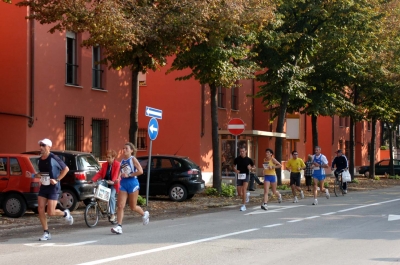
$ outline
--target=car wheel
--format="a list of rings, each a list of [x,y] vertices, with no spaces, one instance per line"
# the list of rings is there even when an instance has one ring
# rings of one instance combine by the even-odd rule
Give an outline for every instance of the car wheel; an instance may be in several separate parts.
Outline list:
[[[188,196],[186,188],[182,185],[178,184],[174,184],[170,187],[169,192],[169,198],[174,201],[180,202],[186,200],[187,196]]]
[[[11,194],[6,197],[6,198],[3,203],[3,210],[6,216],[16,218],[21,217],[26,212],[27,206],[25,201],[21,195],[17,194]]]
[[[365,177],[368,178],[370,177],[370,172],[369,171],[365,171],[364,174]]]
[[[79,205],[77,198],[77,197],[74,192],[68,189],[64,190],[63,190],[59,200],[61,210],[69,209],[71,212],[77,209]]]

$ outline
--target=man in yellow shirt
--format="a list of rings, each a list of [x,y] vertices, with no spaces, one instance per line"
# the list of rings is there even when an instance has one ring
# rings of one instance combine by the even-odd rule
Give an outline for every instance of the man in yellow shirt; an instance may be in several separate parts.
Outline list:
[[[293,150],[292,154],[292,158],[288,160],[287,165],[286,163],[286,168],[290,173],[290,184],[294,198],[293,204],[294,203],[298,203],[298,199],[296,195],[296,190],[300,191],[301,199],[305,198],[304,197],[304,194],[301,188],[300,189],[301,173],[300,171],[306,168],[306,166],[304,162],[301,158],[298,158],[298,152]]]

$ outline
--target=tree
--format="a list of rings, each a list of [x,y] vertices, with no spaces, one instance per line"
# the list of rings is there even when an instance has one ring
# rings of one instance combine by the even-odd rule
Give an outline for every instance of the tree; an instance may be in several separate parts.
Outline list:
[[[272,19],[272,3],[268,1],[247,0],[237,1],[210,0],[208,1],[198,1],[206,4],[200,23],[205,38],[193,44],[185,50],[181,49],[177,54],[170,71],[183,69],[187,68],[191,69],[191,73],[177,79],[182,81],[193,77],[203,85],[208,84],[210,89],[211,99],[213,164],[213,185],[219,192],[221,189],[221,166],[218,133],[217,91],[219,86],[229,88],[236,86],[236,80],[253,78],[257,67],[255,63],[250,60],[254,55],[250,50],[251,45],[255,42],[256,31],[260,29],[262,25]]]

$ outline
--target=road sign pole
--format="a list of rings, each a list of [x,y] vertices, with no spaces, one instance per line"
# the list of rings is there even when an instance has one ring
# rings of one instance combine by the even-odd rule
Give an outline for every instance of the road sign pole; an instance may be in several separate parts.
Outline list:
[[[150,140],[149,154],[147,168],[148,169],[147,172],[146,190],[146,206],[148,206],[149,194],[149,190],[150,176],[151,162],[152,146],[152,140]]]
[[[235,135],[235,147],[236,145],[235,152],[235,158],[239,157],[238,156],[237,152],[238,150],[238,142],[237,135]],[[236,197],[238,194],[237,188],[238,190],[237,181],[237,173],[235,173],[235,180],[236,192]]]

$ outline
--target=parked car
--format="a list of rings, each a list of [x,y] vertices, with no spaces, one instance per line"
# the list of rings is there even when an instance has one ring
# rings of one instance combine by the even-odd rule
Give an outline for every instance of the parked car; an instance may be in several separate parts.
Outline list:
[[[149,196],[160,195],[168,195],[171,200],[180,202],[193,197],[197,192],[202,191],[205,187],[205,183],[202,177],[200,167],[197,165],[187,157],[170,155],[156,155],[151,157]],[[139,195],[146,195],[148,162],[148,156],[140,156],[136,158],[142,166],[144,171],[142,175],[138,176],[138,180],[140,184],[140,188]]]
[[[94,184],[89,183],[94,175],[99,171],[100,167],[99,163],[92,154],[84,152],[73,151],[51,150],[51,152],[61,158],[69,168],[69,171],[65,177],[60,181],[62,193],[61,193],[59,201],[59,206],[62,210],[69,209],[71,212],[77,209],[81,200],[88,204],[93,196]],[[36,154],[40,154],[40,151],[32,151],[24,153]]]
[[[37,162],[40,156],[19,154],[0,154],[0,206],[3,210],[6,216],[17,218],[23,216],[28,208],[36,212],[37,212],[38,202],[38,195],[40,184],[40,179],[36,178],[26,178],[26,171],[34,173],[38,173]]]
[[[375,164],[375,174],[378,175],[385,175],[385,173],[389,173],[390,172],[389,165],[390,160],[389,159],[385,159],[380,161]],[[360,166],[358,170],[360,174],[364,174],[366,178],[370,176],[370,169],[369,165],[367,166]],[[400,175],[400,160],[396,159],[393,159],[394,168],[395,174]]]

